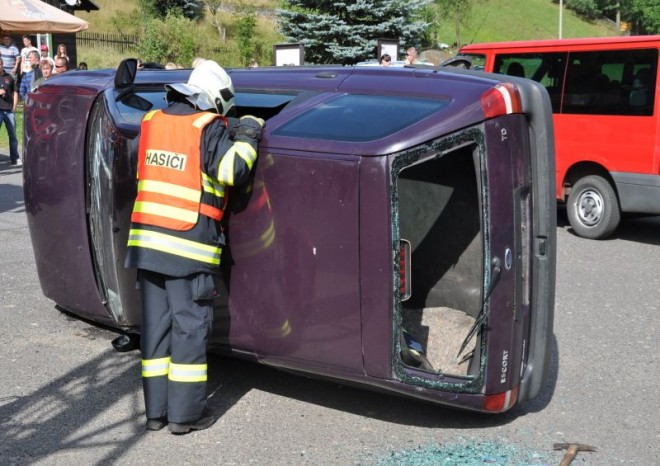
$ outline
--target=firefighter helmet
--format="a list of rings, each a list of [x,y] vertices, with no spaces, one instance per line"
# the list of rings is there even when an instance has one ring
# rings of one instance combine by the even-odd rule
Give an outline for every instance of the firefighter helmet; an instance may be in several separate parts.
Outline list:
[[[192,71],[187,83],[175,83],[165,85],[166,89],[175,91],[185,96],[187,100],[201,110],[213,111],[226,116],[231,116],[234,110],[234,88],[230,77],[222,67],[212,60],[206,60],[201,63]]]

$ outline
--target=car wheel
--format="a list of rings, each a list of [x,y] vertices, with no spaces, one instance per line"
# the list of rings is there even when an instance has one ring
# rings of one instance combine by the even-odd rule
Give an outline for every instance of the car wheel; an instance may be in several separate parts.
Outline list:
[[[611,184],[603,177],[596,175],[592,175],[580,179],[574,185],[568,197],[567,213],[570,224],[577,235],[591,239],[603,239],[612,234],[620,222],[621,214],[617,196]]]

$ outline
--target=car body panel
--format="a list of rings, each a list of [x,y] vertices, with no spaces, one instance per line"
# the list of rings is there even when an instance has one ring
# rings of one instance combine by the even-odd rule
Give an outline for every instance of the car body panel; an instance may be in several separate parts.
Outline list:
[[[232,190],[225,220],[227,242],[217,283],[221,296],[214,308],[212,349],[298,372],[346,381],[477,411],[507,411],[517,402],[535,397],[547,376],[554,301],[554,186],[545,171],[552,166],[552,132],[548,98],[527,80],[519,82],[523,113],[485,119],[482,97],[501,81],[480,73],[413,68],[384,69],[339,67],[230,70],[240,110],[268,118],[251,183]],[[113,88],[114,69],[59,76],[41,86],[26,102],[25,179],[26,207],[43,293],[69,312],[130,332],[140,332],[140,300],[135,285],[135,270],[122,268],[135,191],[137,143],[141,115],[149,108],[163,108],[163,83],[186,81],[191,70],[138,72],[130,89]],[[439,301],[476,317],[485,312],[489,325],[479,329],[469,374],[459,375],[423,371],[400,360],[402,316],[416,302],[423,307]],[[361,124],[345,102],[353,97],[398,105],[405,99],[414,111],[424,101],[434,108],[382,135],[365,124],[393,110],[374,105]],[[343,124],[355,139],[327,138],[315,128],[312,137],[286,131],[295,121],[344,108],[333,131]],[[398,289],[403,257],[398,244],[414,237],[414,296],[406,305]],[[501,397],[504,392],[511,402],[494,408],[486,404],[489,395]],[[425,169],[433,168],[431,192],[424,187]],[[454,177],[453,167],[460,167],[469,187]],[[444,202],[452,205],[452,213],[439,206]],[[494,263],[506,264],[495,274]],[[420,198],[427,192],[440,198]],[[369,128],[376,136],[363,138]],[[442,238],[444,221],[449,235]]]

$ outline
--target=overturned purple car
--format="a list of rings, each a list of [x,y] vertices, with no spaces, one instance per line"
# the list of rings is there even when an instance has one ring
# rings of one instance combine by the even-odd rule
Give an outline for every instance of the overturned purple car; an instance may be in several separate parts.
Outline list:
[[[550,103],[544,89],[530,80],[443,68],[283,67],[229,70],[235,87],[238,114],[252,114],[267,120],[253,177],[248,186],[232,191],[223,227],[227,239],[218,284],[222,296],[216,304],[211,350],[280,368],[476,411],[500,413],[537,396],[548,379],[553,328],[556,232],[554,189],[554,153]],[[65,311],[128,333],[140,333],[140,307],[134,271],[122,267],[136,182],[136,138],[144,112],[165,106],[164,83],[187,81],[190,70],[135,70],[134,62],[126,59],[117,70],[74,71],[49,79],[28,97],[24,112],[24,190],[31,238],[43,293]]]

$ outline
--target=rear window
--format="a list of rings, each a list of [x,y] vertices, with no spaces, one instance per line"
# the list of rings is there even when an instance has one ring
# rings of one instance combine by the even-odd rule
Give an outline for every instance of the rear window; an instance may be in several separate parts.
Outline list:
[[[350,142],[362,142],[380,139],[408,127],[430,115],[447,107],[450,102],[446,100],[393,96],[347,94],[315,106],[277,129],[273,135]]]

